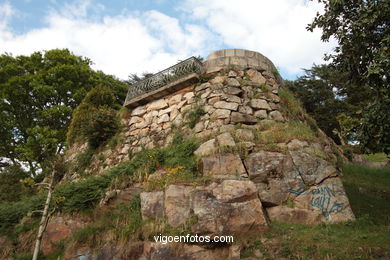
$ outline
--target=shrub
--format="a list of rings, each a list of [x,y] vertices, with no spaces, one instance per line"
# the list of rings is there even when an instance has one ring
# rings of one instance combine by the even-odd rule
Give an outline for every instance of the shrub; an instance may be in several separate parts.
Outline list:
[[[100,123],[93,120],[96,116],[102,125],[107,127],[105,124],[114,121],[114,127],[117,127],[119,125],[119,121],[116,116],[114,112],[115,102],[115,97],[112,91],[108,88],[103,87],[99,86],[90,90],[83,100],[81,104],[75,109],[72,116],[72,120],[68,129],[67,136],[67,141],[69,145],[73,144],[77,141],[86,139],[89,140],[86,135],[91,131],[94,133],[93,127],[97,127],[98,126],[93,124],[98,124]],[[110,138],[112,136],[111,127],[108,127],[108,135]],[[96,145],[95,142],[92,146]],[[104,130],[99,130],[102,132]]]
[[[115,135],[119,128],[120,124],[118,119],[116,115],[116,111],[110,108],[106,107],[102,107],[98,109],[91,112],[87,117],[86,122],[83,126],[82,132],[87,139],[91,147],[97,148],[101,144],[106,141],[110,138]]]
[[[53,201],[56,200],[60,201],[58,207],[59,210],[65,212],[73,212],[84,211],[89,209],[93,207],[97,202],[101,200],[104,195],[106,189],[109,185],[111,181],[111,176],[105,175],[100,175],[102,176],[91,177],[81,181],[67,184],[63,185],[57,187],[54,192]]]
[[[85,97],[83,101],[83,103],[89,104],[95,107],[105,106],[112,107],[114,106],[115,102],[115,97],[112,91],[108,88],[101,86],[97,86],[89,91],[87,95]]]
[[[22,184],[21,180],[26,178],[29,176],[27,172],[23,171],[23,169],[17,165],[13,165],[4,168],[0,173],[0,202],[7,202],[18,201],[21,197],[25,196],[34,192],[32,188]]]

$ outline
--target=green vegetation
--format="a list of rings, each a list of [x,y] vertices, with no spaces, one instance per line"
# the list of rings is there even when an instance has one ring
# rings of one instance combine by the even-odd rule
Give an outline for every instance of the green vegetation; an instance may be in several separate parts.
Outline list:
[[[85,148],[85,150],[76,155],[75,162],[72,168],[74,168],[72,169],[80,174],[83,174],[85,169],[89,166],[93,156],[94,152],[94,150],[90,147],[89,146]]]
[[[192,172],[196,172],[197,168],[197,162],[196,158],[193,153],[199,145],[198,140],[194,139],[184,139],[183,133],[177,133],[173,138],[172,143],[169,147],[158,148],[150,150],[146,150],[137,155],[134,159],[139,166],[143,166],[147,171],[147,173],[151,173],[160,168],[174,168],[180,166],[184,166],[188,170]]]
[[[390,29],[388,15],[390,11],[390,5],[389,1],[360,0],[356,1],[347,1],[319,0],[324,6],[324,12],[317,14],[312,23],[308,25],[307,30],[312,31],[318,28],[322,30],[322,40],[327,41],[332,37],[339,43],[332,53],[325,56],[331,62],[325,66],[322,75],[312,78],[299,87],[309,89],[316,85],[321,84],[328,93],[333,92],[338,96],[329,98],[330,103],[341,103],[343,111],[338,111],[337,107],[326,106],[330,108],[328,112],[314,111],[319,116],[323,113],[323,117],[329,116],[331,120],[326,120],[336,126],[335,130],[339,132],[341,139],[345,139],[345,143],[350,140],[359,141],[362,151],[372,153],[379,152],[390,153],[390,114],[385,112],[390,108],[389,82],[388,72],[390,68],[389,57]],[[322,98],[313,101],[315,106],[321,105]],[[312,92],[311,96],[318,96],[319,93]],[[316,73],[316,65],[311,71]]]
[[[336,98],[336,94],[333,90],[333,86],[341,83],[348,82],[341,75],[328,66],[324,65],[314,66],[311,69],[305,70],[305,74],[293,82],[289,81],[286,81],[286,87],[298,97],[306,111],[310,115],[315,119],[319,127],[330,137],[337,143],[340,144],[351,138],[350,136],[346,136],[350,133],[343,128],[347,125],[341,125],[339,114],[349,115],[345,102]],[[340,138],[344,138],[341,141]]]
[[[199,145],[195,139],[183,139],[183,135],[177,134],[174,138],[171,146],[149,150],[145,150],[138,154],[130,161],[119,164],[101,175],[89,177],[77,182],[59,185],[55,189],[53,195],[53,206],[57,211],[69,213],[87,211],[91,210],[102,198],[107,188],[112,185],[119,178],[129,176],[131,177],[129,181],[142,181],[151,173],[158,169],[165,168],[173,168],[183,166],[193,177],[197,168],[197,161],[193,153]],[[0,233],[9,234],[13,227],[25,216],[30,212],[38,210],[42,210],[44,200],[46,196],[46,192],[41,192],[36,195],[28,197],[14,203],[6,202],[0,204]]]
[[[115,110],[108,108],[100,108],[100,109],[93,111],[89,113],[86,119],[86,123],[84,126],[83,132],[87,139],[90,146],[96,148],[115,135],[119,128],[120,124],[116,114]]]
[[[277,123],[265,125],[262,129],[266,130],[260,134],[258,138],[260,143],[266,144],[287,142],[293,139],[297,139],[301,140],[312,141],[317,138],[316,134],[307,124],[296,121],[291,121],[287,123]]]
[[[383,162],[388,160],[388,158],[386,154],[384,153],[377,153],[373,154],[363,154],[362,156],[367,160],[373,162]]]
[[[344,180],[344,185],[349,196],[349,197],[353,212],[358,216],[365,217],[370,221],[377,224],[386,224],[390,223],[390,209],[388,201],[390,200],[390,168],[378,169],[374,169],[362,166],[349,164],[343,166]]]
[[[295,119],[295,120],[304,118],[304,113],[302,109],[302,105],[300,101],[296,98],[292,92],[283,88],[279,88],[279,96],[281,100],[281,101],[284,105],[284,114],[288,115],[291,119]]]
[[[27,194],[31,194],[30,195],[34,193],[34,189],[30,186],[23,183],[22,180],[26,180],[28,177],[28,173],[24,171],[17,165],[7,167],[2,171],[0,171],[0,203],[5,202],[12,202],[20,200],[23,197]]]
[[[116,104],[122,101],[127,89],[126,84],[110,76],[94,71],[90,68],[91,61],[87,58],[74,55],[68,50],[57,49],[44,52],[36,52],[28,56],[20,56],[14,57],[9,54],[0,54],[0,108],[1,112],[0,119],[0,167],[8,165],[18,165],[22,162],[28,163],[31,176],[37,175],[40,169],[46,168],[46,163],[54,154],[62,152],[65,146],[65,138],[72,113],[82,100],[88,91],[98,85],[102,85],[112,90]]]
[[[142,226],[143,236],[148,239],[153,240],[153,236],[158,236],[162,234],[169,236],[177,236],[190,234],[194,233],[191,230],[191,226],[198,222],[198,218],[194,214],[190,214],[192,215],[182,224],[176,227],[169,226],[166,216],[158,219],[147,219],[143,221]]]
[[[195,126],[199,121],[201,117],[202,116],[206,113],[205,112],[201,106],[197,106],[193,108],[192,108],[189,110],[185,111],[184,115],[187,121],[186,123],[188,127],[192,128],[191,129],[195,127]]]
[[[107,242],[108,235],[111,241],[120,241],[125,242],[138,237],[142,228],[142,220],[141,213],[140,196],[136,195],[127,203],[122,203],[111,208],[110,211],[106,211],[101,214],[94,220],[93,224],[88,225],[74,233],[68,240],[75,244],[96,247]],[[100,235],[104,232],[106,236]]]
[[[67,135],[67,140],[68,144],[72,144],[78,141],[87,141],[91,147],[96,148],[103,143],[115,135],[119,128],[119,120],[117,113],[114,109],[115,105],[115,97],[112,91],[108,88],[99,86],[100,87],[93,88],[85,97],[82,102],[73,113],[72,121],[71,121]]]

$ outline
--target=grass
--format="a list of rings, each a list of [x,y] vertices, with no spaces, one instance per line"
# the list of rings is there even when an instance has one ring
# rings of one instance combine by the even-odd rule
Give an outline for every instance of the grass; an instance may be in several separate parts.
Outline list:
[[[372,162],[384,162],[389,160],[389,159],[386,155],[385,153],[376,153],[374,154],[362,154],[363,158],[364,158],[369,161]]]
[[[273,143],[285,143],[294,139],[309,141],[314,141],[317,137],[314,131],[307,125],[303,123],[296,121],[291,121],[287,123],[276,123],[268,125],[265,131],[260,134],[258,138],[260,143],[266,144]]]
[[[89,146],[85,149],[85,150],[77,155],[75,159],[76,162],[74,166],[73,167],[76,172],[80,174],[83,174],[85,170],[90,164],[95,151],[94,150],[94,149]]]
[[[143,236],[151,241],[155,241],[154,240],[153,236],[165,235],[166,236],[178,236],[182,235],[193,234],[191,230],[191,226],[198,222],[196,215],[192,214],[184,223],[176,227],[170,226],[166,217],[155,219],[145,219],[142,224]]]
[[[383,224],[390,223],[390,209],[389,205],[390,197],[390,168],[380,169],[374,169],[358,165],[351,164],[343,165],[344,181],[344,185],[349,196],[349,197],[353,212],[358,216],[364,217],[376,224]]]
[[[183,166],[179,166],[174,168],[168,168],[162,171],[160,175],[153,178],[149,177],[144,183],[144,190],[146,191],[161,190],[165,189],[168,185],[173,184],[186,183],[184,184],[198,185],[203,184],[206,179],[207,178],[197,175],[197,173],[191,172],[187,170]]]
[[[197,106],[185,111],[184,115],[187,121],[186,120],[186,124],[190,129],[194,128],[197,123],[198,123],[200,119],[205,113],[204,109],[200,106]]]
[[[280,88],[278,93],[282,103],[284,105],[283,107],[282,105],[284,114],[288,115],[291,119],[304,119],[304,113],[303,111],[301,102],[297,99],[291,91],[287,90],[284,88]]]
[[[353,211],[356,217],[356,221],[330,225],[320,225],[314,226],[280,223],[272,223],[270,231],[264,235],[270,240],[277,238],[279,246],[279,255],[291,259],[389,259],[390,255],[390,246],[389,242],[390,232],[390,209],[388,201],[390,200],[390,168],[380,170],[376,169],[372,169],[352,164],[343,165],[343,183]]]
[[[126,242],[133,239],[137,239],[141,230],[142,224],[140,196],[136,195],[127,203],[123,203],[116,206],[107,211],[99,212],[93,222],[93,223],[86,226],[72,234],[73,235],[64,242],[69,245],[88,246],[92,248],[96,248],[108,242],[112,242],[116,243],[121,242]],[[105,236],[102,236],[103,232]]]

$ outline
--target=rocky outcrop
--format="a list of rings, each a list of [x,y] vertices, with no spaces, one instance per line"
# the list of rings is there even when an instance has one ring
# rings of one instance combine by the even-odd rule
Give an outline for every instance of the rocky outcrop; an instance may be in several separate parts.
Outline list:
[[[42,240],[41,250],[45,255],[55,250],[57,244],[63,240],[71,236],[71,234],[82,228],[85,224],[85,222],[75,218],[58,216],[51,219],[48,223],[44,234]]]
[[[207,186],[197,186],[197,187],[178,185],[171,185],[166,188],[164,197],[160,194],[147,192],[141,193],[141,212],[146,212],[155,205],[159,205],[164,204],[164,214],[167,218],[168,224],[174,227],[184,224],[192,218],[197,220],[192,224],[191,230],[197,234],[209,235],[211,236],[224,234],[228,235],[244,233],[251,230],[263,231],[268,225],[262,210],[262,205],[258,195],[257,188],[253,182],[245,180],[224,180],[219,183],[213,182]],[[159,197],[162,200],[158,203],[150,199],[151,196],[155,198]],[[143,213],[143,219],[151,216]],[[157,217],[162,214],[154,214],[153,217]]]

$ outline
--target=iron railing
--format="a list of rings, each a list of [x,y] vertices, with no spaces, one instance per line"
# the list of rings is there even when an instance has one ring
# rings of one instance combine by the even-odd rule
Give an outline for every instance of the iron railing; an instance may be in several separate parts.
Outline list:
[[[130,86],[127,94],[125,104],[130,100],[136,97],[154,90],[159,88],[165,85],[191,73],[196,73],[200,74],[203,70],[203,66],[202,62],[198,59],[194,57],[191,57],[187,59],[178,63],[143,80],[138,82],[134,85]]]

